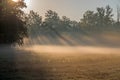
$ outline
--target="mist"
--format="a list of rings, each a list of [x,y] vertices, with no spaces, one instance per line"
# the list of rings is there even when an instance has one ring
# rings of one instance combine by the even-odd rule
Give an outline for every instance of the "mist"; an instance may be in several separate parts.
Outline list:
[[[89,3],[87,0],[81,1],[83,0],[60,0],[62,1],[56,0],[43,0],[38,0],[38,2],[41,1],[41,3],[37,3],[37,0],[29,1],[30,0],[0,0],[0,80],[119,80],[120,78],[120,9],[119,5],[115,11],[115,6],[118,1],[116,0],[114,5],[112,2],[114,1],[107,0],[103,1],[99,0],[93,0]],[[40,11],[41,8],[45,8],[43,9],[47,11],[45,13],[41,11],[44,15],[39,12],[36,12],[36,10]],[[24,10],[28,6],[27,10],[31,9],[27,14]],[[34,5],[30,5],[30,2],[34,2]],[[40,4],[44,5],[44,7],[39,6]],[[107,2],[101,4],[100,2]],[[99,3],[98,7],[95,6]],[[70,7],[72,9],[66,9]],[[48,8],[49,6],[49,10],[45,9]],[[80,11],[77,9],[81,9]],[[64,16],[60,15],[63,14]],[[109,5],[106,4],[109,3]]]

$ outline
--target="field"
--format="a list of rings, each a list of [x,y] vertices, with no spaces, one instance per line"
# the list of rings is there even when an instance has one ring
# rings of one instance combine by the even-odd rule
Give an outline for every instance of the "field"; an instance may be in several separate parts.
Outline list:
[[[120,54],[119,48],[117,49],[112,48],[108,49],[109,48],[95,48],[85,47],[86,51],[80,51],[80,49],[84,49],[81,47],[76,48],[70,47],[56,47],[58,48],[47,46],[42,46],[35,48],[35,46],[31,48],[21,49],[15,49],[11,47],[8,46],[8,47],[5,46],[0,48],[0,80],[120,80]],[[42,48],[44,48],[44,51],[42,51],[41,52]],[[111,53],[107,52],[110,50]],[[95,51],[97,52],[93,52],[93,50]],[[47,51],[45,51],[46,48]]]

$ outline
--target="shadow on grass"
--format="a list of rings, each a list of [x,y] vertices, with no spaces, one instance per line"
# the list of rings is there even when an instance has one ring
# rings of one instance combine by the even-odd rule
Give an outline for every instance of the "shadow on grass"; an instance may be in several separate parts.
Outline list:
[[[14,48],[10,46],[2,46],[4,45],[0,46],[0,80],[44,80],[44,78],[46,74],[43,67],[40,66],[41,65],[44,63],[40,63],[38,60],[39,67],[38,65],[36,69],[36,65],[35,67],[37,61],[33,59],[35,59],[35,57],[29,52],[21,51],[17,50]]]

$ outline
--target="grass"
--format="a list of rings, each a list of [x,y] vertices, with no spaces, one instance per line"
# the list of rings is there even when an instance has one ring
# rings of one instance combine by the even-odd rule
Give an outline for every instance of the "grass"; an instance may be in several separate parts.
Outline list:
[[[84,53],[86,54],[80,53],[63,54],[51,53],[39,53],[27,52],[23,51],[15,50],[12,48],[10,49],[0,50],[0,80],[120,80],[120,54],[96,54],[90,54]]]
[[[120,76],[120,64],[119,66],[120,60],[119,61],[120,56],[119,55],[115,55],[101,54],[84,54],[76,55],[72,54],[70,55],[49,55],[44,62],[45,64],[41,65],[45,68],[47,75],[48,80],[51,78],[53,79],[51,80],[118,80],[120,79],[119,74]],[[39,59],[38,62],[37,66],[39,66]]]

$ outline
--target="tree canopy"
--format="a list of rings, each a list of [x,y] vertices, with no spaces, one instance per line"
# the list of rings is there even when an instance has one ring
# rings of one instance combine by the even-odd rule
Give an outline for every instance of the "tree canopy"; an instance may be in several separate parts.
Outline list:
[[[25,12],[21,10],[24,8],[26,8],[26,4],[25,4],[24,0],[20,0],[17,2],[15,2],[11,0],[3,0],[5,1],[1,11],[2,11],[0,15],[0,43],[13,43],[18,42],[16,43],[22,44],[23,42],[23,38],[27,36],[27,34],[32,38],[39,36],[41,34],[46,32],[47,31],[53,32],[60,36],[59,32],[60,33],[64,32],[62,31],[67,31],[72,33],[72,31],[82,32],[89,31],[93,30],[96,31],[109,28],[113,29],[113,26],[115,30],[115,28],[119,28],[119,26],[117,22],[113,19],[113,11],[111,7],[109,5],[105,7],[100,7],[96,8],[96,12],[90,10],[86,11],[83,15],[83,17],[79,22],[77,21],[72,20],[69,18],[65,16],[60,17],[57,12],[50,10],[49,10],[45,13],[45,17],[43,21],[42,18],[38,13],[33,11],[32,9],[29,13],[30,14],[23,13]]]
[[[20,44],[22,44],[23,37],[27,36],[27,28],[25,26],[26,22],[22,20],[22,17],[24,13],[22,10],[22,9],[26,7],[26,5],[24,1],[25,0],[20,0],[17,2],[15,2],[11,0],[3,0],[3,4],[2,8],[1,12],[2,11],[0,15],[1,19],[0,17],[0,43],[7,44],[5,43],[10,44],[11,44],[16,42]]]
[[[86,11],[83,16],[83,19],[81,19],[81,24],[83,24],[83,26],[90,26],[88,27],[93,26],[107,26],[112,25],[113,20],[112,16],[113,18],[112,9],[109,5],[104,8],[102,7],[99,8],[99,7],[95,10],[97,10],[96,14],[94,11]]]

